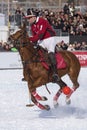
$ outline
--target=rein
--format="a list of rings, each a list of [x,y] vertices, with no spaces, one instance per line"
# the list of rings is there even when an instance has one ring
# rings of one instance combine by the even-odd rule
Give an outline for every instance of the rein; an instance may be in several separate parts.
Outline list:
[[[22,61],[23,65],[32,64],[30,63],[35,63],[48,62],[48,60],[44,59],[40,59],[40,54],[37,52],[41,49],[38,50],[37,48],[34,50],[37,50],[33,52],[31,57],[28,59],[30,60]],[[35,59],[33,59],[34,56]]]

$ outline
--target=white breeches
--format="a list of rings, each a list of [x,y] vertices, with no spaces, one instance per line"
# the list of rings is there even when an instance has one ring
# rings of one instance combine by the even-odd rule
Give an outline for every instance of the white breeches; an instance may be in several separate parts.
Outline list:
[[[38,42],[41,47],[43,47],[43,48],[48,50],[48,53],[53,52],[54,54],[55,50],[55,47],[57,43],[56,36],[53,37],[51,37],[43,40],[39,42]]]

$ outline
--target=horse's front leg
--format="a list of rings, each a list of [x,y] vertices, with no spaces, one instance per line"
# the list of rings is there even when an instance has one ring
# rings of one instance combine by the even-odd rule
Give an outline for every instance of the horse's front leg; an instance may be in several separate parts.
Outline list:
[[[33,91],[31,94],[31,99],[34,104],[38,107],[43,110],[50,110],[50,106],[48,105],[43,105],[40,103],[38,101],[35,94],[34,93]]]
[[[37,100],[45,101],[48,100],[47,97],[43,96],[40,96],[36,91],[36,90],[32,92],[33,95],[36,99]]]
[[[62,89],[59,89],[57,93],[55,95],[53,99],[53,102],[55,109],[58,105],[58,99],[62,92]]]

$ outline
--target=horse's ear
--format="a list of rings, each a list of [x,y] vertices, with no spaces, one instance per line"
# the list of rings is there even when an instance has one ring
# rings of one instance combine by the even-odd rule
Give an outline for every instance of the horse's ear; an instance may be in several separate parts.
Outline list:
[[[22,25],[23,28],[26,28],[26,22],[23,22]]]
[[[18,28],[22,29],[26,29],[26,22],[22,22],[21,26]]]

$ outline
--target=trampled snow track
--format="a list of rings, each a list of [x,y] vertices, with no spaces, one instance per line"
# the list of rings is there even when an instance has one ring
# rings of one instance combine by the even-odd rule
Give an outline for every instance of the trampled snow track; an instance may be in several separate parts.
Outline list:
[[[65,100],[65,96],[62,94],[59,99],[59,106],[56,110],[53,106],[53,96],[56,92],[58,88],[59,87],[55,84],[51,84],[53,83],[48,84],[48,89],[50,90],[51,94],[52,95],[49,94],[44,86],[38,89],[38,93],[41,95],[47,96],[48,97],[48,101],[42,103],[50,105],[51,109],[50,111],[45,111],[41,110],[35,106],[33,107],[26,107],[26,103],[27,105],[29,102],[28,92],[27,83],[21,81],[22,77],[22,69],[8,70],[0,70],[0,130],[54,130],[52,129],[57,130],[87,130],[87,84],[87,68],[82,68],[79,76],[79,80],[80,86],[77,91],[73,94],[71,100],[71,104],[68,106],[66,105]],[[70,86],[72,86],[72,84],[67,75],[63,77],[63,80]]]

